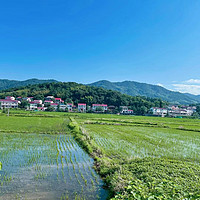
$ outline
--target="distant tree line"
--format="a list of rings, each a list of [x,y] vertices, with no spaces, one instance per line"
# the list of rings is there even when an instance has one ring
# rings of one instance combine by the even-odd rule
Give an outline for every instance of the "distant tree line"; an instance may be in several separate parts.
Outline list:
[[[32,85],[1,91],[0,98],[5,98],[6,96],[23,97],[34,97],[34,99],[40,99],[44,101],[45,96],[50,96],[59,97],[63,99],[67,103],[75,103],[73,104],[82,103],[86,103],[87,105],[98,104],[106,104],[109,106],[114,106],[119,109],[120,106],[129,106],[130,109],[134,110],[134,114],[143,115],[147,113],[151,107],[163,107],[169,104],[167,102],[157,98],[151,98],[139,96],[132,96],[126,95],[116,91],[108,90],[99,87],[89,86],[84,85],[73,82],[58,82],[56,83],[46,83],[42,84]]]

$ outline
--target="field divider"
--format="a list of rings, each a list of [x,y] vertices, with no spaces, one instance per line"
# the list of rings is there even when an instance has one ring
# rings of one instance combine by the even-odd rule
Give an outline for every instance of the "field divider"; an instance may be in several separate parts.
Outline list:
[[[70,117],[69,116],[70,122],[68,125],[69,129],[70,128],[75,139],[78,143],[94,160],[94,167],[95,171],[99,174],[104,181],[105,185],[109,190],[109,197],[111,198],[115,192],[114,188],[113,188],[111,183],[110,185],[110,178],[111,174],[114,174],[116,170],[119,170],[120,166],[115,164],[114,164],[113,160],[108,157],[103,150],[98,146],[97,145],[93,139],[87,132],[83,127],[79,126],[79,125],[74,118]]]

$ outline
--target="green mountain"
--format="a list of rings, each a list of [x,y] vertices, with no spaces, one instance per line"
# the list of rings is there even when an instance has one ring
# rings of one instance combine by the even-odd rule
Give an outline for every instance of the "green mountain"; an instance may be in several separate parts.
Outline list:
[[[5,90],[0,92],[0,98],[4,98],[7,96],[12,96],[16,97],[21,96],[21,97],[32,96],[36,99],[44,100],[44,97],[51,95],[62,98],[66,102],[73,102],[74,104],[81,103],[85,103],[88,105],[97,104],[106,104],[114,106],[119,108],[119,106],[124,105],[129,106],[129,108],[134,110],[135,114],[145,114],[150,108],[155,106],[160,108],[168,103],[160,99],[144,97],[138,97],[140,96],[135,97],[123,94],[119,92],[105,89],[99,87],[89,86],[72,82],[68,82],[64,83],[60,82],[55,83],[46,83],[34,85],[30,85],[18,88],[11,89]]]
[[[18,87],[30,85],[45,83],[50,82],[50,83],[53,82],[57,82],[57,81],[52,79],[46,80],[33,79],[29,79],[24,81],[11,80],[5,79],[0,79],[0,90],[4,90],[6,89]]]
[[[189,96],[189,97],[194,99],[199,102],[200,102],[200,95],[195,95],[188,93],[183,93],[188,96]]]
[[[132,81],[114,82],[110,82],[106,80],[102,80],[94,83],[88,84],[91,86],[101,87],[107,89],[109,89],[121,92],[121,93],[133,96],[142,96],[154,98],[160,98],[171,103],[178,104],[189,104],[196,103],[200,102],[200,98],[196,97],[195,99],[195,95],[189,94],[191,95],[188,95],[178,92],[168,90],[163,87],[156,85],[154,85]]]

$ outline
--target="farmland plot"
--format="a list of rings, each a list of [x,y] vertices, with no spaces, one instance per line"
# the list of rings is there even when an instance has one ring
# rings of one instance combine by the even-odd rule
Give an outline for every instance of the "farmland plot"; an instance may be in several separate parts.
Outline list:
[[[103,176],[105,181],[109,185],[110,190],[113,194],[113,199],[134,199],[146,200],[150,199],[161,200],[171,199],[176,200],[183,199],[187,200],[200,199],[200,121],[198,120],[144,117],[100,115],[86,116],[81,115],[75,118],[84,131],[78,137],[81,139],[90,153],[93,148],[93,154],[98,163],[97,165],[99,173]],[[84,138],[90,138],[89,142]]]
[[[1,133],[0,142],[0,160],[2,163],[2,169],[0,172],[0,200],[27,199],[63,199],[61,200],[70,199],[95,199],[106,199],[107,193],[103,188],[102,190],[103,182],[92,168],[93,164],[93,161],[78,145],[71,135],[55,135],[8,133]]]

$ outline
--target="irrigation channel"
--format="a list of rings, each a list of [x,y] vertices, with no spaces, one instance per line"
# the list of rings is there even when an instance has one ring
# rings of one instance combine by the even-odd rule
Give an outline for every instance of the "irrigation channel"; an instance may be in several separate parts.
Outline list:
[[[107,196],[107,191],[103,189],[103,182],[93,169],[93,159],[88,156],[78,145],[71,135],[53,135],[37,134],[1,133],[0,142],[0,160],[2,163],[2,169],[0,172],[0,200],[39,199],[52,200],[59,199],[66,200],[80,199],[93,200],[100,199],[104,200]]]

